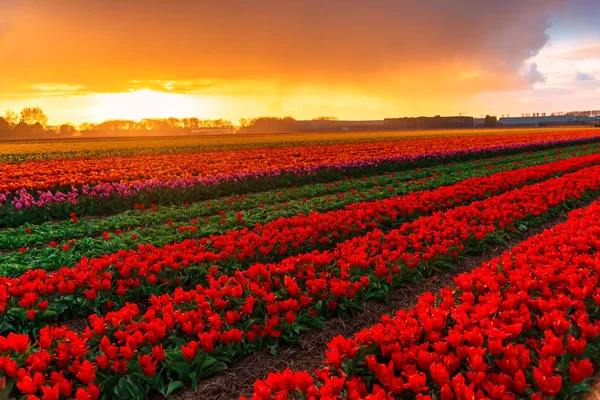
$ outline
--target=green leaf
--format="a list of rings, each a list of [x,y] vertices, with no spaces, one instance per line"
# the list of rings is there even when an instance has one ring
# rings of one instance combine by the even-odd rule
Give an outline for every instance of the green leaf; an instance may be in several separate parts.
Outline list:
[[[180,362],[170,363],[171,368],[176,371],[180,379],[184,381],[188,381],[190,378],[190,368],[189,364]]]
[[[123,377],[119,379],[118,384],[114,387],[114,392],[118,397],[123,398],[127,398],[128,388],[127,389],[128,383],[127,385],[128,381],[127,377]]]
[[[274,356],[276,356],[278,351],[278,345],[277,343],[266,346],[270,349],[271,354]]]
[[[180,381],[171,381],[167,388],[166,387],[166,391],[162,391],[162,394],[166,397],[167,397],[173,392],[177,390],[179,390],[185,387],[184,383]]]
[[[9,398],[9,394],[10,394],[12,390],[14,385],[15,385],[15,381],[13,380],[8,380],[6,387],[4,389],[0,390],[0,400],[10,399]]]
[[[56,320],[58,316],[58,314],[56,311],[48,309],[45,310],[38,314],[39,318],[43,319],[44,320]]]
[[[167,359],[168,360],[174,362],[179,362],[186,363],[187,359],[183,355],[181,351],[170,351],[168,350],[164,352]]]
[[[580,383],[580,384],[569,386],[565,388],[568,393],[571,394],[581,392],[588,392],[591,388],[590,384],[584,383]]]
[[[310,315],[306,315],[301,318],[301,322],[309,328],[317,329],[322,330],[324,329],[324,324],[322,319],[317,317],[314,317]]]
[[[22,321],[25,317],[26,312],[24,308],[18,307],[17,308],[13,308],[8,311],[7,313],[12,319]]]
[[[137,377],[133,376],[128,376],[127,383],[127,389],[131,399],[146,399],[146,393],[142,385]]]
[[[189,342],[185,339],[177,336],[175,335],[173,335],[169,337],[169,340],[173,343],[178,347],[182,347],[180,346],[185,345]]]
[[[0,335],[6,335],[12,331],[14,329],[10,324],[6,323],[3,321],[0,325]],[[0,400],[2,400],[1,397]]]
[[[213,375],[219,372],[227,369],[226,364],[222,362],[218,362],[217,360],[211,358],[211,359],[204,362],[198,372],[197,377],[199,379],[208,377]]]
[[[207,369],[217,362],[217,361],[215,358],[209,357],[202,363],[200,369],[201,371]]]

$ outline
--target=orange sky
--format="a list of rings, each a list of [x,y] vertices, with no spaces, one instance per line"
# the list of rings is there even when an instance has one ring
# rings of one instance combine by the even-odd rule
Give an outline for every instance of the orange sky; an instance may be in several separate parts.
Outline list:
[[[393,0],[299,1],[186,1],[130,0],[126,1],[0,0],[0,114],[5,110],[40,105],[54,122],[171,116],[233,119],[263,115],[292,115],[300,119],[326,114],[351,119],[379,118],[389,116],[467,113],[471,115],[600,108],[600,29],[596,25],[600,7],[594,0],[544,0],[491,2],[475,0],[401,2]]]

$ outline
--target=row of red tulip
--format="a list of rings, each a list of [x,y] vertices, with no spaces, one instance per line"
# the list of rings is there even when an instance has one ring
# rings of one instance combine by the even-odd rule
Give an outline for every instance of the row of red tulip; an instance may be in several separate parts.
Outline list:
[[[36,343],[30,342],[28,336],[12,334],[0,340],[0,371],[4,371],[8,392],[36,395],[47,392],[58,397],[80,392],[82,397],[96,398],[100,390],[120,396],[133,398],[150,390],[168,391],[180,386],[180,381],[195,381],[224,367],[221,361],[228,361],[259,348],[276,346],[279,340],[295,341],[302,330],[319,324],[332,313],[347,313],[350,309],[362,306],[368,297],[385,297],[390,286],[418,276],[424,270],[456,258],[466,251],[478,249],[489,237],[500,237],[526,220],[547,218],[550,212],[600,190],[600,165],[497,196],[418,219],[386,234],[378,230],[345,242],[332,251],[315,252],[287,259],[277,264],[256,264],[244,271],[219,276],[216,269],[209,271],[206,285],[199,285],[193,291],[175,290],[173,294],[151,298],[150,307],[142,314],[136,304],[130,304],[103,317],[91,315],[89,327],[80,336],[65,327],[48,327],[41,329]],[[424,325],[435,334],[439,319],[432,318]],[[572,286],[571,293],[582,293]],[[511,333],[512,325],[502,330]],[[477,314],[478,320],[486,316]]]
[[[252,229],[235,230],[205,238],[185,241],[158,248],[149,245],[141,246],[136,250],[124,251],[89,260],[85,258],[74,267],[50,272],[42,270],[30,270],[18,277],[0,277],[0,315],[4,315],[10,329],[26,332],[28,327],[40,326],[50,321],[86,315],[101,307],[121,306],[125,302],[164,292],[185,282],[204,283],[208,268],[220,265],[220,275],[227,275],[254,261],[276,261],[286,255],[293,255],[306,251],[330,248],[342,240],[361,235],[374,229],[387,229],[399,226],[403,221],[503,192],[533,182],[600,162],[600,154],[593,154],[533,167],[465,180],[457,184],[428,191],[414,192],[407,195],[371,202],[354,203],[340,210],[323,213],[300,214],[295,217],[279,219],[263,225],[258,224]]]
[[[398,311],[394,317],[384,316],[379,324],[358,332],[353,338],[338,336],[327,345],[325,367],[311,375],[306,371],[286,371],[271,373],[266,379],[255,382],[253,400],[286,399],[296,396],[313,399],[386,399],[410,396],[420,400],[485,399],[505,400],[520,398],[571,398],[590,390],[600,357],[600,289],[598,285],[600,265],[600,201],[585,209],[572,211],[567,222],[533,237],[469,273],[455,277],[455,288],[445,288],[437,295],[426,293],[420,297],[418,305],[407,311]]]
[[[369,142],[343,143],[315,145],[191,152],[88,158],[87,157],[33,161],[18,163],[0,163],[0,193],[11,192],[22,188],[31,189],[51,189],[57,187],[79,187],[83,185],[116,182],[130,182],[146,179],[163,180],[183,178],[221,176],[238,173],[266,172],[276,170],[294,170],[322,165],[375,159],[382,157],[420,155],[424,153],[464,150],[540,141],[593,137],[598,135],[599,130],[542,132],[511,134],[416,138],[408,138],[401,140],[384,140]]]
[[[97,257],[120,250],[136,249],[139,244],[149,244],[158,247],[192,238],[206,237],[245,227],[252,227],[257,223],[266,223],[281,218],[289,218],[301,213],[333,211],[358,201],[373,201],[406,194],[416,190],[431,190],[441,186],[451,185],[466,179],[537,165],[598,152],[600,144],[595,144],[538,152],[526,152],[515,155],[448,164],[429,168],[418,168],[400,173],[392,172],[361,179],[348,179],[327,184],[313,184],[282,191],[276,190],[201,203],[195,203],[182,206],[158,207],[106,217],[80,220],[74,213],[69,221],[0,230],[0,248],[14,248],[14,252],[5,252],[0,259],[0,263],[7,263],[7,268],[0,271],[2,276],[17,276],[29,269],[55,270],[63,266],[74,266],[84,255],[90,258]],[[56,238],[66,239],[59,242]]]

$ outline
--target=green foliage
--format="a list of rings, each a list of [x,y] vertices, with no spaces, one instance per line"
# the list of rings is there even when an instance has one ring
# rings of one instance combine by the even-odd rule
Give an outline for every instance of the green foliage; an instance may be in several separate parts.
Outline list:
[[[485,128],[486,127],[496,127],[498,123],[497,118],[498,117],[494,116],[486,115],[484,123]]]

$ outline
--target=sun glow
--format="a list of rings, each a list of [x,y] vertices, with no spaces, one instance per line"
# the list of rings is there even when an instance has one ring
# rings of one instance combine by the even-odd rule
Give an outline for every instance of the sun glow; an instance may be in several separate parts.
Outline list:
[[[93,95],[94,99],[93,105],[89,107],[88,114],[93,116],[95,120],[112,119],[126,119],[139,120],[145,118],[161,118],[176,117],[181,118],[193,115],[201,117],[207,113],[209,107],[207,101],[197,96],[189,96],[181,94],[166,93],[145,89],[122,93],[99,94]]]

